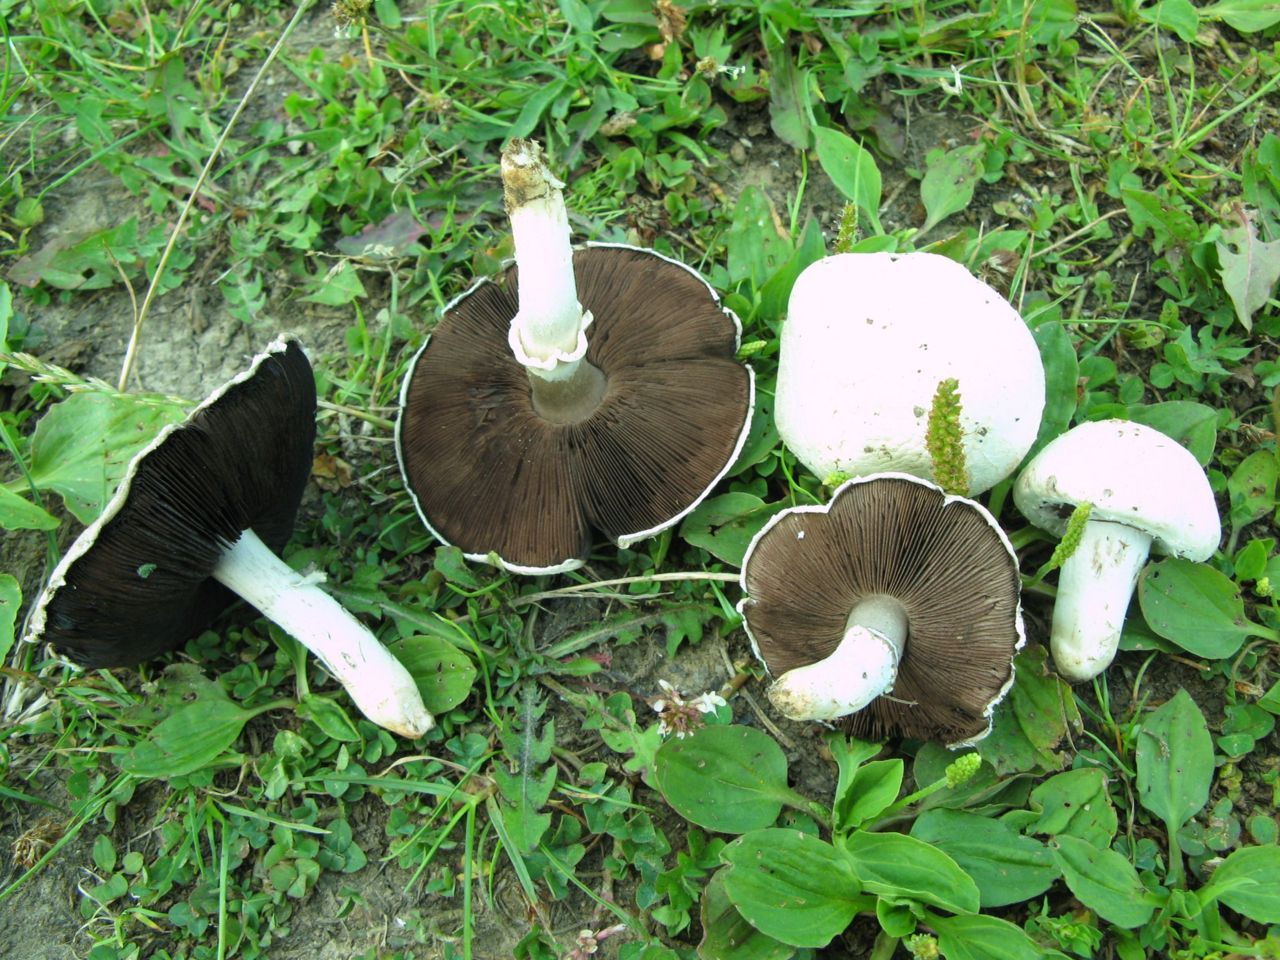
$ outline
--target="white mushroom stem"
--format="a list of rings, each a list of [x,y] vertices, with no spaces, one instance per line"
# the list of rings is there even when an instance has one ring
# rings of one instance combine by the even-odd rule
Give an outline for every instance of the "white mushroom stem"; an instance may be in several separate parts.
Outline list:
[[[550,173],[535,142],[515,139],[503,152],[501,163],[505,204],[512,227],[518,273],[519,307],[510,329],[509,340],[513,353],[532,375],[548,380],[561,380],[572,376],[586,351],[585,329],[591,318],[581,307],[577,294],[569,226],[562,191],[564,184]]]
[[[407,670],[362,624],[316,584],[292,569],[271,551],[252,530],[247,530],[223,555],[212,576],[248,602],[314,653],[349,693],[358,708],[376,724],[408,738],[420,737],[434,726],[434,719],[423,704],[417,685]]]
[[[786,672],[766,691],[771,703],[783,715],[795,720],[833,720],[861,710],[877,697],[891,690],[897,675],[897,669],[907,638],[907,618],[901,605],[890,597],[876,596],[861,601],[851,613],[845,634],[834,652],[824,659]]]
[[[1090,520],[1085,523],[1079,545],[1061,567],[1050,640],[1054,662],[1059,675],[1072,682],[1089,680],[1106,668],[1115,656],[1127,610],[1141,570],[1147,560],[1153,537],[1126,524],[1102,520]]]

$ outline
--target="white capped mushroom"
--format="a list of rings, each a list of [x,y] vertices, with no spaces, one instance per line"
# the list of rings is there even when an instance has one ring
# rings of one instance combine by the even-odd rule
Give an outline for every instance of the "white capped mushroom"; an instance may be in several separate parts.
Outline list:
[[[1060,537],[1075,506],[1087,502],[1093,506],[1078,546],[1060,570],[1051,634],[1051,648],[1058,673],[1073,683],[1093,678],[1110,664],[1116,652],[1130,599],[1150,550],[1198,561],[1207,560],[1218,546],[1221,533],[1217,507],[1205,473],[1193,456],[1173,439],[1146,425],[1120,420],[1104,420],[1079,425],[1045,446],[1020,475],[1012,491],[1017,508],[1035,525]]]
[[[778,430],[785,443],[814,474],[824,479],[833,474],[860,476],[883,471],[901,471],[932,480],[934,471],[924,442],[930,407],[940,381],[957,379],[970,495],[985,491],[1014,471],[1036,438],[1045,399],[1044,374],[1036,344],[1023,320],[1004,298],[951,259],[935,254],[847,253],[827,257],[806,268],[794,284],[781,337],[775,413]]]

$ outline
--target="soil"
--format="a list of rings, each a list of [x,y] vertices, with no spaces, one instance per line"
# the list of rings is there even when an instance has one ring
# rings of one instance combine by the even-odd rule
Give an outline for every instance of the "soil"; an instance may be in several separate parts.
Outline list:
[[[381,950],[404,950],[419,958],[443,955],[424,931],[444,936],[458,927],[458,899],[424,898],[408,873],[389,860],[385,805],[371,797],[350,810],[357,841],[369,856],[369,865],[354,875],[323,873],[314,891],[295,906],[289,929],[270,949],[274,960],[345,960]],[[280,330],[299,336],[313,357],[342,351],[350,312],[302,305],[289,297],[286,284],[271,297],[267,311],[253,328],[227,317],[209,275],[187,285],[158,300],[144,331],[133,388],[200,398],[235,373]],[[91,838],[108,827],[96,822],[67,844],[0,912],[0,956],[28,960],[69,960],[85,956],[91,941],[80,912],[81,888],[95,882]],[[84,374],[115,381],[125,352],[133,312],[128,292],[117,286],[88,297],[57,297],[44,306],[20,296],[18,308],[32,320],[27,348]],[[669,658],[660,634],[615,649],[609,669],[590,679],[596,689],[629,691],[639,708],[660,692],[660,678],[687,694],[720,688],[733,674],[733,664],[752,658],[741,632],[722,639],[711,636]],[[761,186],[781,212],[789,209],[802,181],[796,152],[772,137],[764,110],[737,107],[729,124],[713,135],[714,145],[730,157],[734,168],[710,174],[731,198],[747,185]],[[963,142],[973,132],[973,121],[915,106],[886,111],[902,166],[885,165],[885,229],[922,221],[904,166],[920,167],[925,152],[938,144]],[[133,214],[150,223],[144,199],[125,192],[112,177],[90,173],[73,178],[46,198],[46,219],[31,247],[104,228]],[[786,751],[795,787],[810,797],[829,798],[835,783],[834,765],[825,759],[819,729],[769,718],[760,709],[760,684],[748,684],[733,701],[735,722],[771,727]],[[529,924],[511,872],[499,868],[492,903],[477,889],[477,958],[507,958]],[[1225,684],[1161,657],[1144,676],[1142,693],[1157,703],[1184,686],[1218,718]],[[20,576],[25,597],[35,596],[44,570],[44,542],[40,536],[15,534],[0,543],[0,568]],[[13,849],[37,824],[42,808],[7,804],[5,809],[32,811],[0,825],[0,890],[23,874]],[[801,209],[833,236],[844,203],[832,185],[811,166]],[[602,616],[601,603],[558,603],[539,623],[538,645]],[[552,906],[551,925],[564,944],[592,921],[594,904],[578,892]],[[578,712],[558,702],[552,710],[561,744],[598,755],[606,753],[595,734],[581,731]],[[821,955],[829,958],[865,956],[875,935],[874,921],[859,922]],[[125,824],[146,824],[160,799],[155,792],[139,791],[136,808],[111,831],[118,850],[134,842]],[[23,782],[23,789],[63,810],[70,804],[65,785],[46,769]],[[322,10],[292,42],[300,51],[335,42]],[[1141,661],[1122,657],[1112,689],[1118,697]],[[982,208],[1017,195],[1017,188],[1002,182],[983,198]],[[601,852],[593,851],[579,868],[582,878],[599,877]],[[277,66],[270,96],[277,103],[292,76]],[[661,823],[675,845],[683,839],[685,825],[671,815]],[[643,788],[637,798],[658,815],[667,808]],[[1043,622],[1030,615],[1031,640],[1043,640]],[[598,958],[616,956],[619,938],[602,945]],[[1259,403],[1259,394],[1234,400],[1238,410]],[[339,919],[340,906],[357,892],[357,906]],[[25,753],[10,762],[33,769],[38,761]],[[1273,734],[1266,747],[1272,757],[1280,750],[1280,739]],[[23,750],[42,751],[50,745],[37,740]],[[1064,173],[1046,168],[1046,183]]]

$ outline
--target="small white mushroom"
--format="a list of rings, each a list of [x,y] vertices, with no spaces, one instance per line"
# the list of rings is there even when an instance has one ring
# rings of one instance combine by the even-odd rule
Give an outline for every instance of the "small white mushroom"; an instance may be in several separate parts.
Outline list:
[[[1036,439],[1045,398],[1044,375],[1036,343],[1022,319],[1004,298],[954,261],[936,254],[848,253],[828,257],[805,268],[793,287],[781,336],[775,417],[782,440],[813,473],[823,479],[833,474],[860,476],[883,471],[900,471],[935,480],[925,440],[930,404],[941,380],[957,379],[970,495],[987,490],[1015,469]]]
[[[1163,433],[1141,424],[1116,419],[1080,424],[1044,447],[1018,478],[1013,493],[1016,506],[1034,525],[1060,536],[1074,507],[1086,501],[1093,506],[1078,546],[1061,568],[1051,634],[1051,648],[1058,673],[1073,683],[1090,679],[1106,668],[1115,656],[1129,602],[1150,550],[1199,561],[1207,560],[1217,547],[1221,533],[1217,506],[1203,469],[1187,450]]]

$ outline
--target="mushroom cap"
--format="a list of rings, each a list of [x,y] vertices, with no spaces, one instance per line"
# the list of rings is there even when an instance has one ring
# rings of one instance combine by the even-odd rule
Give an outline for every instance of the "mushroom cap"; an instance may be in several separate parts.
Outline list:
[[[851,610],[868,597],[887,596],[900,603],[907,618],[907,635],[891,697],[882,695],[844,721],[851,734],[878,740],[891,735],[941,740],[953,746],[974,742],[989,733],[992,712],[1013,681],[1013,656],[1024,641],[1018,562],[1006,537],[987,510],[970,499],[947,495],[934,484],[906,474],[884,473],[842,483],[827,505],[790,508],[774,516],[752,541],[745,557],[740,581],[746,597],[738,605],[756,653],[773,677],[827,658],[843,640]]]
[[[829,256],[804,269],[793,287],[781,337],[774,419],[784,442],[815,475],[824,478],[836,472],[855,476],[898,470],[933,480],[932,463],[924,443],[930,408],[939,382],[951,378],[958,380],[965,454],[971,494],[983,492],[1013,472],[1036,439],[1045,398],[1044,371],[1035,341],[1019,314],[1001,296],[958,263],[938,254],[849,253]]]
[[[98,518],[82,532],[56,567],[33,612],[29,637],[50,642],[58,653],[85,667],[131,666],[175,648],[207,626],[236,596],[209,577],[225,549],[250,527],[277,555],[288,541],[312,465],[315,430],[316,391],[311,365],[297,341],[280,339],[254,358],[249,368],[210,395],[183,422],[165,428],[131,463],[124,478]]]
[[[1199,561],[1207,560],[1217,548],[1222,533],[1215,499],[1204,471],[1193,455],[1177,442],[1156,429],[1134,422],[1112,419],[1082,423],[1051,441],[1036,455],[1019,476],[1012,491],[1017,507],[1031,523],[1060,537],[1075,506],[1086,501],[1092,504],[1090,519],[1123,523],[1152,536],[1154,550]]]
[[[574,252],[574,268],[581,307],[594,315],[585,359],[606,375],[605,393],[598,406],[577,423],[552,423],[534,410],[528,371],[515,360],[508,344],[509,325],[519,306],[515,265],[495,280],[481,280],[451,304],[413,362],[403,385],[396,437],[401,472],[423,523],[443,542],[458,545],[469,559],[484,561],[494,553],[505,567],[519,573],[553,573],[580,567],[590,553],[593,528],[623,547],[673,525],[693,509],[728,471],[745,442],[753,406],[754,380],[751,369],[735,360],[741,325],[706,282],[690,268],[653,252],[620,245],[591,244]]]

